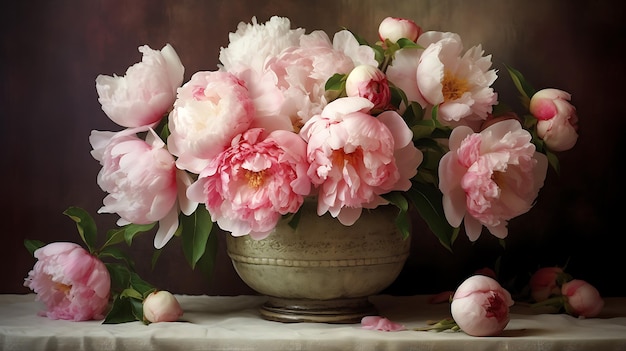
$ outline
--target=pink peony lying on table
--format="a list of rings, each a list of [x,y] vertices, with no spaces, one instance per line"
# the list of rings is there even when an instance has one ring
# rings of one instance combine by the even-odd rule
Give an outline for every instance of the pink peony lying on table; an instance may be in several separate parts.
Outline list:
[[[569,314],[580,317],[594,317],[598,315],[604,306],[604,301],[596,288],[584,280],[574,279],[563,284],[561,288],[562,294],[566,299],[565,302],[565,309]]]
[[[110,276],[104,264],[98,259],[90,254],[78,244],[65,242],[55,242],[34,251],[34,255],[38,260],[26,279],[24,285],[34,291],[37,295],[36,299],[42,301],[46,305],[46,310],[40,312],[40,315],[53,319],[80,321],[103,318],[108,305],[110,290]]]
[[[560,294],[559,276],[564,274],[563,268],[557,267],[544,267],[537,270],[531,277],[529,282],[530,294],[534,301],[539,302],[547,300],[550,296]]]

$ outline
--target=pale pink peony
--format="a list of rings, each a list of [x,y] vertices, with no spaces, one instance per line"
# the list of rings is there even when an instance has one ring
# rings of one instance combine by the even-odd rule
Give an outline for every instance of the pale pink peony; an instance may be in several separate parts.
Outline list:
[[[423,30],[414,21],[406,19],[393,17],[386,17],[380,24],[378,29],[379,39],[384,42],[386,38],[393,42],[397,42],[401,38],[405,38],[415,42]]]
[[[497,101],[497,95],[491,86],[497,78],[496,71],[491,68],[491,56],[483,56],[484,52],[480,45],[471,48],[463,54],[463,45],[457,33],[431,32],[422,33],[416,42],[426,49],[402,49],[397,52],[393,64],[387,68],[388,79],[405,92],[409,100],[418,102],[424,108],[431,108],[438,105],[438,119],[442,124],[452,126],[467,125],[476,130],[482,121],[486,119]]]
[[[257,72],[263,71],[268,60],[279,55],[285,49],[299,45],[300,37],[306,34],[303,28],[292,29],[290,20],[284,17],[272,16],[266,23],[258,23],[256,16],[252,18],[251,23],[239,22],[236,32],[229,34],[229,45],[220,49],[219,59],[221,63],[221,69],[230,72],[240,72],[247,69],[251,69]]]
[[[584,280],[575,279],[563,284],[561,288],[562,295],[566,297],[565,306],[567,312],[575,316],[584,317],[595,317],[601,312],[604,305],[604,301],[596,288]]]
[[[163,142],[152,129],[148,130],[146,141],[140,139],[134,134],[142,129],[133,129],[116,133],[93,131],[89,139],[93,148],[92,155],[103,166],[97,177],[98,186],[109,194],[103,200],[104,205],[97,213],[116,213],[120,216],[119,225],[132,224],[147,224],[160,221],[154,244],[157,249],[163,247],[173,235],[178,225],[178,214],[180,209],[186,214],[192,213],[195,209],[196,204],[187,200],[184,195],[186,188],[191,182],[188,175],[176,169],[174,158],[167,150]]]
[[[517,120],[508,119],[493,124],[479,133],[474,133],[469,127],[459,126],[452,131],[449,141],[450,151],[441,158],[439,166],[439,187],[443,194],[443,204],[446,218],[453,227],[457,227],[464,221],[466,233],[471,241],[477,240],[484,225],[495,237],[504,238],[508,235],[507,225],[509,220],[530,210],[545,179],[548,162],[546,156],[535,151],[535,147],[531,142],[531,135],[523,129]]]
[[[222,229],[230,232],[234,236],[250,235],[253,239],[261,239],[269,235],[282,215],[296,212],[303,203],[304,196],[309,194],[311,186],[307,176],[306,145],[300,136],[294,133],[280,130],[270,133],[266,139],[262,138],[263,129],[250,129],[241,135],[235,136],[230,147],[219,155],[201,172],[197,181],[189,187],[187,193],[190,199],[205,203],[212,218]]]
[[[388,82],[386,76],[381,70],[374,66],[366,65],[359,65],[354,68],[347,77],[345,85],[346,93],[347,97],[362,97],[367,99],[373,103],[374,105],[373,109],[385,109],[389,106],[391,95]]]
[[[290,19],[284,17],[274,16],[264,23],[260,23],[253,17],[251,23],[239,23],[236,33],[229,33],[229,43],[227,47],[220,50],[220,70],[234,74],[245,83],[256,110],[255,124],[250,127],[260,127],[265,128],[267,132],[279,129],[292,130],[292,123],[289,117],[281,114],[281,109],[284,104],[285,97],[279,88],[278,78],[275,72],[268,68],[270,60],[275,60],[282,52],[299,46],[300,38],[306,34],[303,28],[291,29]]]
[[[509,314],[509,309],[514,303],[509,292],[505,289],[494,279],[483,275],[474,275],[464,281],[457,289],[452,299],[451,308],[452,317],[462,331],[469,335],[476,336],[491,336],[499,334],[507,325],[510,319]]]
[[[392,321],[387,318],[379,316],[364,316],[361,321],[361,325],[363,329],[371,330],[386,331],[399,331],[406,330],[406,327],[404,325]]]
[[[556,89],[543,89],[533,95],[530,101],[530,112],[538,119],[537,126],[537,135],[546,142],[547,147],[554,151],[565,151],[570,149],[576,144],[578,136],[578,120],[575,107],[570,104],[571,95],[564,91]]]
[[[396,190],[405,191],[411,187],[410,179],[415,175],[424,155],[412,144],[412,133],[400,116],[395,111],[386,111],[377,117],[367,114],[373,105],[368,99],[356,97],[348,97],[335,100],[326,106],[321,115],[317,115],[307,122],[300,133],[307,142],[307,155],[310,165],[308,174],[314,185],[318,187],[318,214],[330,213],[345,225],[351,225],[359,218],[363,208],[374,208],[381,204],[388,203],[380,195]]]
[[[561,267],[543,267],[534,272],[529,281],[530,294],[534,301],[539,302],[547,300],[551,296],[560,294],[561,290],[558,283],[559,277],[565,273]]]
[[[160,121],[169,110],[176,97],[176,90],[183,83],[184,68],[177,54],[171,45],[167,44],[159,51],[154,50],[145,45],[138,48],[143,55],[142,62],[129,67],[124,77],[100,75],[96,78],[96,87],[99,97],[99,101],[103,110],[112,121],[124,127],[136,127],[152,125]]]
[[[348,74],[357,65],[365,64],[376,66],[374,51],[368,46],[359,44],[351,33],[344,30],[335,34],[332,42],[324,31],[315,31],[301,37],[299,45],[288,49],[274,59],[268,61],[268,70],[274,73],[276,80],[276,85],[283,94],[284,101],[277,116],[259,117],[254,125],[269,130],[283,129],[298,132],[302,125],[313,116],[320,113],[328,101],[325,89],[325,85],[328,79],[335,74]]]
[[[159,291],[154,291],[147,296],[143,302],[143,309],[144,319],[150,323],[167,322],[175,322],[183,315],[183,311],[176,297],[167,291],[161,290]]]
[[[104,264],[97,258],[89,253],[78,244],[66,242],[55,242],[47,245],[36,250],[33,255],[38,259],[25,281],[24,285],[34,291],[37,295],[36,299],[43,302],[47,309],[38,313],[52,319],[80,321],[103,318],[108,305],[110,293],[110,276]]]
[[[174,109],[170,115],[168,127],[171,133],[167,141],[170,152],[177,157],[176,164],[178,168],[198,173],[217,155],[226,149],[234,136],[248,129],[254,117],[254,107],[244,82],[228,72],[197,72],[191,78],[178,92],[178,97],[174,105]]]

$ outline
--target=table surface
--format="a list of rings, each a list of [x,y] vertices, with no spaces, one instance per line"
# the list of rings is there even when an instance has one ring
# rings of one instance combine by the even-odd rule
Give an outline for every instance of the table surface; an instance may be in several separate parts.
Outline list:
[[[465,349],[480,350],[626,350],[626,298],[606,298],[604,311],[596,318],[580,319],[564,314],[553,314],[548,311],[535,309],[523,304],[516,304],[511,309],[511,320],[504,332],[496,337],[473,337],[460,332],[405,331],[393,332],[365,330],[358,324],[286,323],[268,321],[261,318],[258,309],[265,300],[263,296],[200,296],[176,295],[184,311],[181,321],[170,323],[156,323],[145,325],[139,322],[105,325],[98,321],[76,322],[50,319],[36,315],[42,306],[33,294],[13,295],[0,295],[0,350],[7,350],[220,350],[452,350]],[[380,314],[409,328],[425,327],[429,320],[439,320],[450,316],[449,304],[428,304],[428,296],[393,296],[381,295],[371,297],[371,301],[378,309]]]

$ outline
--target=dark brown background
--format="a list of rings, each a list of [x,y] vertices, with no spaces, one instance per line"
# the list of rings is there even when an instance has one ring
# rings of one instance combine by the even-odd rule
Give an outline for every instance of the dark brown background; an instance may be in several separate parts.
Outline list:
[[[365,0],[301,1],[183,0],[88,0],[10,1],[0,5],[1,52],[0,133],[1,168],[0,177],[0,293],[26,293],[23,281],[34,262],[22,245],[25,237],[45,241],[79,241],[75,226],[62,212],[72,204],[96,212],[105,196],[95,183],[99,165],[90,155],[88,137],[91,130],[119,130],[101,111],[94,88],[97,74],[122,75],[128,66],[142,59],[136,48],[145,43],[158,50],[167,42],[175,47],[186,69],[185,80],[198,70],[216,70],[219,48],[228,44],[228,33],[235,31],[237,24],[256,16],[262,23],[275,14],[291,18],[293,26],[333,33],[345,25],[374,42],[378,23],[388,15],[411,18],[426,29],[460,32],[467,48],[481,42],[501,74],[495,86],[509,103],[515,103],[510,81],[504,70],[504,63],[520,69],[537,88],[556,87],[569,91],[578,110],[581,128],[579,142],[573,150],[561,154],[562,176],[550,173],[537,205],[530,213],[511,222],[506,251],[500,250],[495,239],[485,234],[474,246],[461,236],[452,255],[443,250],[417,219],[411,257],[397,282],[387,291],[398,294],[426,293],[454,288],[463,277],[482,266],[492,266],[501,254],[503,282],[519,288],[537,266],[568,263],[569,272],[596,285],[603,295],[623,295],[624,257],[623,201],[624,197],[624,60],[622,54],[625,39],[624,6],[618,1],[437,0],[383,1]],[[182,258],[177,240],[167,247],[154,272],[149,269],[152,234],[139,238],[131,248],[145,277],[160,287],[178,293],[201,294],[231,294],[252,293],[235,274],[220,244],[218,268],[210,282],[201,272],[193,272]],[[115,216],[103,214],[96,219],[101,231],[114,227]]]

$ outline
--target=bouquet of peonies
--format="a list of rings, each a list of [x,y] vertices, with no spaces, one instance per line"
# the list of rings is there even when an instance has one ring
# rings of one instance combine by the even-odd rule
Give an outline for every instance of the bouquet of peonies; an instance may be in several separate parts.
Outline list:
[[[274,17],[265,23],[241,24],[220,53],[219,70],[195,72],[182,87],[184,69],[174,49],[168,44],[160,52],[142,46],[143,60],[129,68],[124,77],[100,75],[95,81],[100,103],[109,118],[126,129],[118,132],[91,132],[92,155],[103,165],[97,182],[108,194],[99,212],[119,214],[119,225],[159,223],[154,246],[161,249],[180,228],[180,217],[202,212],[222,229],[236,236],[247,235],[260,240],[270,233],[281,216],[297,212],[306,196],[317,196],[318,215],[328,212],[346,226],[355,223],[362,210],[393,202],[405,210],[410,200],[442,241],[449,245],[451,236],[446,229],[463,225],[470,240],[476,240],[484,227],[499,239],[507,236],[507,221],[530,210],[545,179],[550,152],[570,149],[577,139],[575,110],[569,103],[570,94],[550,88],[536,94],[518,73],[511,69],[533,117],[522,120],[498,101],[497,93],[490,87],[498,75],[479,45],[465,51],[459,34],[423,31],[411,21],[389,18],[380,23],[380,42],[371,46],[347,30],[336,32],[332,40],[322,30],[307,34],[303,29],[291,29],[288,18]]]
[[[220,64],[216,70],[196,72],[184,83],[184,68],[174,48],[168,44],[159,51],[141,45],[142,61],[129,67],[124,76],[97,76],[96,87],[102,109],[122,130],[91,132],[92,156],[103,165],[96,181],[107,194],[99,213],[119,214],[118,229],[108,233],[102,252],[158,225],[153,245],[160,250],[175,236],[180,236],[186,256],[192,268],[215,248],[214,225],[235,236],[249,235],[259,240],[268,236],[280,218],[297,213],[306,197],[316,198],[318,215],[329,213],[344,225],[354,224],[365,210],[392,203],[401,209],[397,222],[404,235],[409,235],[409,210],[415,208],[444,246],[450,248],[463,223],[466,235],[475,242],[484,229],[499,238],[506,238],[508,221],[530,210],[545,179],[549,163],[559,170],[554,152],[572,148],[577,139],[577,118],[568,93],[554,89],[534,90],[516,69],[507,68],[529,112],[519,115],[500,101],[492,86],[498,75],[480,45],[465,50],[459,34],[423,30],[412,21],[389,17],[380,22],[378,42],[371,44],[348,30],[337,31],[331,39],[325,32],[292,28],[289,19],[275,16],[265,23],[241,23],[219,55]],[[78,226],[91,219],[73,209]]]

